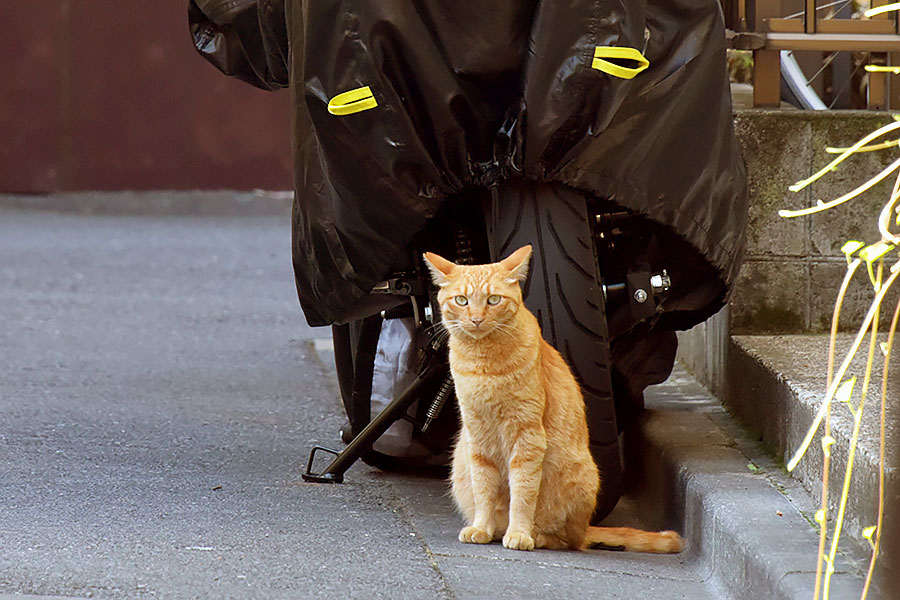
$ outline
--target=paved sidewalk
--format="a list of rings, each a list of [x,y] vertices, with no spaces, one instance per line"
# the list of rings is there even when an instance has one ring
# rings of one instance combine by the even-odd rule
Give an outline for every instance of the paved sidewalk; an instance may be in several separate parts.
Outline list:
[[[612,520],[651,527],[684,521],[690,546],[679,556],[659,556],[609,552],[513,552],[498,546],[466,546],[455,539],[460,526],[442,481],[381,473],[358,463],[340,486],[302,483],[300,472],[312,444],[335,446],[342,419],[333,372],[319,353],[331,330],[306,327],[296,301],[290,263],[290,234],[287,218],[270,216],[96,216],[0,209],[0,508],[0,599],[29,597],[78,598],[648,598],[701,600],[734,597],[722,577],[760,582],[783,597],[805,597],[807,563],[783,548],[781,517],[748,501],[763,496],[776,503],[799,537],[811,534],[798,508],[765,477],[747,472],[747,450],[719,430],[731,427],[721,408],[682,374],[655,392],[645,434],[655,444],[645,466],[631,471],[644,494],[620,504]]]
[[[58,597],[450,598],[537,597],[605,597],[714,598],[690,556],[638,556],[622,553],[510,552],[499,546],[473,547],[455,541],[459,524],[441,481],[385,475],[360,464],[348,473],[346,485],[303,484],[298,474],[312,443],[335,444],[341,419],[333,375],[314,352],[312,340],[329,336],[329,330],[307,328],[295,299],[289,259],[289,228],[284,218],[118,217],[3,211],[0,218],[0,507],[0,594]]]

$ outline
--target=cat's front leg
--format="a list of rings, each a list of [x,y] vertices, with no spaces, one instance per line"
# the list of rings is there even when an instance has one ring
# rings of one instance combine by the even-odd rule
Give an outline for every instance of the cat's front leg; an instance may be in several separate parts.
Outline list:
[[[503,547],[519,550],[532,550],[535,546],[533,532],[535,513],[542,475],[542,468],[546,447],[546,436],[542,429],[536,428],[531,431],[522,432],[515,444],[509,463],[509,482],[510,492],[509,525],[503,539]]]
[[[486,544],[493,541],[496,528],[495,515],[499,496],[500,472],[497,463],[479,450],[476,446],[468,443],[468,461],[474,504],[474,518],[472,523],[460,531],[459,538],[461,542],[470,543]]]

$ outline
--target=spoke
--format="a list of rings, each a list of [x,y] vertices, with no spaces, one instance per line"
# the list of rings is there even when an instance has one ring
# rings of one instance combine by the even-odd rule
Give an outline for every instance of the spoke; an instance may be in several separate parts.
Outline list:
[[[853,0],[837,0],[837,1],[821,6],[817,6],[816,11],[818,11],[830,8],[840,4],[842,6],[834,13],[837,13],[845,7],[853,2]],[[800,17],[805,14],[805,11],[801,11],[787,16],[784,18],[791,19]]]
[[[831,103],[828,108],[831,109],[847,88],[849,84],[853,81],[854,76],[862,65],[860,62],[854,69],[851,73],[844,84],[838,92],[834,97]]]
[[[808,82],[807,85],[811,85],[814,80],[834,61],[838,54],[838,52],[834,51],[824,60],[822,65],[816,73],[812,77],[808,78]]]

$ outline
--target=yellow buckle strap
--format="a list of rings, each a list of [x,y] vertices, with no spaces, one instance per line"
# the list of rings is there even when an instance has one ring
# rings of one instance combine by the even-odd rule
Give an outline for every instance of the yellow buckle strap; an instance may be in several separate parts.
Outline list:
[[[328,112],[337,116],[344,116],[368,110],[376,107],[377,103],[371,91],[369,86],[365,86],[339,94],[330,100],[328,104]]]
[[[649,67],[649,62],[640,51],[634,48],[626,47],[596,46],[594,56],[591,67],[614,76],[625,79],[631,79],[644,70]],[[637,67],[627,67],[605,60],[606,58],[615,59],[621,59],[633,61],[637,63]]]

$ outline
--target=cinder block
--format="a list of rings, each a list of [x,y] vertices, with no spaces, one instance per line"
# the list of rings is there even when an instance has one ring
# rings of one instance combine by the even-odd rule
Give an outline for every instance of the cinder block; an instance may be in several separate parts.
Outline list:
[[[723,310],[706,321],[686,331],[678,331],[678,360],[687,367],[689,371],[702,381],[714,395],[720,396],[726,385],[726,354],[731,343],[729,327],[730,319],[730,309],[727,305]]]
[[[732,333],[793,333],[805,331],[808,326],[809,302],[808,293],[809,271],[807,263],[800,259],[792,260],[785,259],[772,261],[746,260],[738,278],[730,304]]]
[[[830,331],[835,302],[847,269],[847,261],[814,261],[810,263],[810,320],[809,331],[825,333]],[[863,321],[876,294],[875,290],[869,278],[865,265],[861,265],[856,271],[842,303],[839,325],[840,331],[856,331]],[[881,314],[881,329],[885,329],[889,324],[900,295],[900,285],[895,285],[884,298]],[[883,277],[889,276],[886,269]]]
[[[842,247],[849,239],[872,243],[880,240],[877,219],[891,192],[896,176],[891,176],[854,200],[830,210],[809,216],[788,219],[778,216],[779,209],[811,207],[818,199],[829,201],[857,187],[881,171],[898,156],[896,149],[863,153],[850,157],[836,170],[797,194],[788,191],[788,186],[812,174],[836,157],[824,151],[827,146],[848,147],[891,120],[887,114],[861,111],[824,112],[804,111],[754,111],[740,111],[734,120],[748,169],[751,198],[747,240],[746,261],[732,297],[732,333],[792,333],[829,331],[835,298],[844,274]],[[845,330],[862,318],[874,293],[863,285],[852,287],[846,301],[843,320]],[[877,142],[900,137],[891,133]]]
[[[792,194],[787,188],[801,175],[807,172],[811,163],[810,126],[805,119],[786,117],[787,113],[771,111],[744,111],[737,114],[735,121],[736,132],[741,144],[744,158],[747,165],[751,201],[749,211],[746,252],[748,257],[760,256],[803,256],[807,254],[807,225],[803,219],[785,219],[778,216],[778,211],[796,204],[807,205],[809,193]]]
[[[882,208],[888,201],[896,178],[895,173],[861,195],[837,207],[811,216],[810,239],[810,256],[842,256],[840,249],[846,241],[853,239],[873,243],[881,239],[877,226],[877,220]],[[827,115],[810,115],[812,163],[810,174],[816,172],[838,156],[824,152],[826,147],[848,147],[892,120],[882,113],[858,112],[841,112]],[[857,188],[884,169],[898,157],[897,148],[872,152],[858,153],[848,158],[834,170],[810,186],[812,205],[818,200],[829,202]],[[900,134],[894,132],[874,142],[898,138]]]

